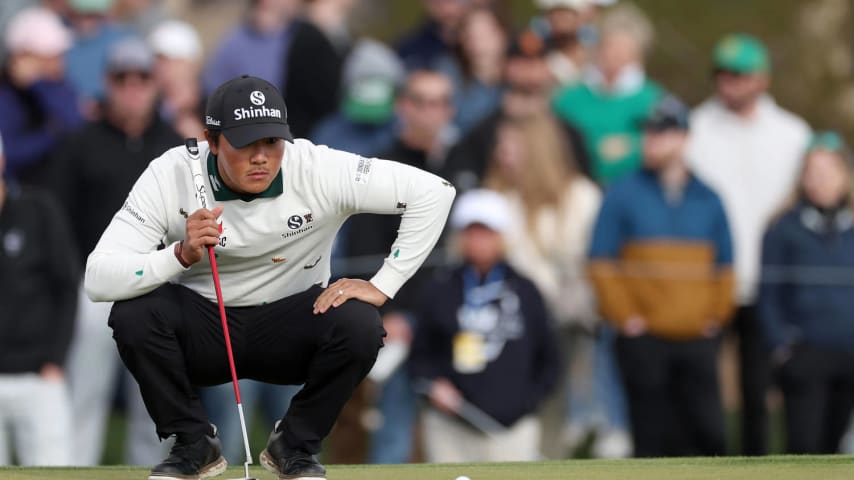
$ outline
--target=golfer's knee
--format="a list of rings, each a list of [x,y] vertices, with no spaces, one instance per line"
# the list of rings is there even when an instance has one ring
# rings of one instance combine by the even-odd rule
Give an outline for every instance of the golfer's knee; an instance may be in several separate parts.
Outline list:
[[[118,344],[127,347],[132,347],[142,345],[153,336],[163,332],[167,327],[164,323],[165,317],[168,317],[167,308],[163,301],[153,296],[145,296],[134,299],[117,302],[113,305],[109,318],[109,325],[113,331],[113,337]]]
[[[109,318],[109,325],[113,331],[113,337],[117,343],[128,345],[133,344],[147,337],[149,333],[150,322],[146,318],[150,313],[150,309],[146,307],[144,300],[137,299],[133,299],[114,303]]]
[[[346,303],[349,307],[340,311],[342,315],[338,327],[339,331],[342,336],[346,350],[354,362],[368,362],[373,363],[379,349],[382,345],[385,334],[379,313],[375,307],[363,302],[351,302]]]

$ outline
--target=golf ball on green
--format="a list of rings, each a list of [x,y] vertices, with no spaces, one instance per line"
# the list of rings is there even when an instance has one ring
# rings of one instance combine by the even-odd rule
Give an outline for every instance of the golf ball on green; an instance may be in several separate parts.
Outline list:
[[[472,480],[469,477],[465,476],[459,476],[454,480]]]

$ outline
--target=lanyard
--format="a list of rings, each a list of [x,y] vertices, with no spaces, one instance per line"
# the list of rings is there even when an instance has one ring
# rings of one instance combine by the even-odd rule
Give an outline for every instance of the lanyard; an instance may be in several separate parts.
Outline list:
[[[499,263],[490,270],[481,281],[481,277],[475,269],[471,267],[466,267],[463,272],[463,292],[464,304],[468,307],[475,308],[479,308],[497,299],[502,288],[506,275],[506,267]]]

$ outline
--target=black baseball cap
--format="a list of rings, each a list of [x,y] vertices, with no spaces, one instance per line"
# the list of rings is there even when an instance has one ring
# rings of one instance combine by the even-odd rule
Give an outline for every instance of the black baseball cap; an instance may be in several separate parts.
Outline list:
[[[287,122],[287,112],[285,103],[279,91],[270,83],[260,78],[244,75],[226,82],[216,89],[209,98],[206,107],[205,128],[212,131],[220,131],[235,148],[242,148],[256,141],[266,138],[280,138],[290,141],[294,140]]]
[[[688,109],[680,99],[673,95],[667,94],[653,108],[648,117],[641,122],[642,128],[649,131],[684,130],[689,130],[689,119],[690,113]]]

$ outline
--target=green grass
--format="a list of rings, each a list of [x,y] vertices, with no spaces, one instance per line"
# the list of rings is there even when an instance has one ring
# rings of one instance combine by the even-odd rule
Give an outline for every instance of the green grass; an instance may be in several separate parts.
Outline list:
[[[690,480],[805,480],[838,480],[854,478],[854,456],[772,456],[751,458],[739,457],[636,460],[577,460],[557,462],[441,465],[423,464],[392,466],[329,466],[328,480],[453,480],[462,474],[474,480],[560,480],[573,479],[596,480],[656,480],[667,479]],[[66,468],[0,468],[0,477],[4,480],[89,480],[146,479],[147,468],[113,466],[109,467],[72,469]],[[256,466],[251,473],[262,480],[274,480],[274,476]],[[221,479],[241,477],[243,468],[234,466]]]

